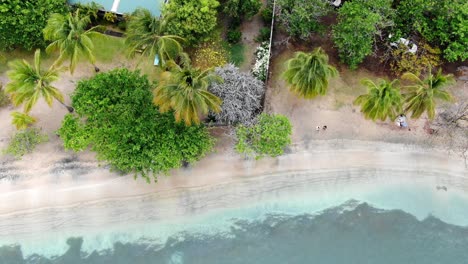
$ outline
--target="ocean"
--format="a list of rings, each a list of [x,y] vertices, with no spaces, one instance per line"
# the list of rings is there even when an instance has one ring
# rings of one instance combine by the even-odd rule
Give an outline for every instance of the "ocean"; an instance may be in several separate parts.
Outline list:
[[[301,183],[300,176],[295,175],[298,185],[267,191],[258,185],[251,185],[257,192],[246,191],[241,188],[234,188],[238,196],[230,195],[229,189],[218,190],[226,198],[218,206],[214,206],[218,200],[208,198],[211,192],[185,190],[168,204],[172,206],[183,204],[192,206],[182,213],[178,208],[176,217],[163,217],[168,212],[162,201],[158,201],[156,197],[133,198],[117,204],[86,205],[64,210],[52,209],[29,216],[1,217],[0,264],[32,263],[37,264],[96,264],[100,263],[133,264],[180,264],[185,263],[216,264],[233,263],[243,264],[254,263],[263,264],[306,263],[355,264],[468,264],[468,199],[464,191],[451,186],[440,188],[424,177],[406,181],[376,181],[369,179],[341,184],[327,182],[318,185]],[[11,226],[11,232],[6,231],[5,226]]]

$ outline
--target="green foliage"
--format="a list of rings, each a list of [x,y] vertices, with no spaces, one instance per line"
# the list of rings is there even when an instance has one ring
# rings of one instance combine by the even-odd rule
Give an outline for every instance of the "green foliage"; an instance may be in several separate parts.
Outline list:
[[[235,66],[239,67],[244,61],[245,60],[244,55],[245,46],[242,44],[233,44],[235,45],[231,45],[228,47],[230,55],[229,62],[233,63]]]
[[[255,156],[256,158],[260,158],[265,155],[275,157],[283,154],[284,150],[291,142],[292,127],[287,117],[282,115],[277,115],[261,114],[256,124],[250,127],[239,125],[236,130],[237,141],[235,148],[238,153],[248,156]]]
[[[290,90],[303,97],[308,99],[313,98],[319,95],[325,95],[327,91],[329,79],[338,75],[337,70],[332,66],[328,64],[328,56],[321,48],[317,48],[312,53],[296,52],[294,58],[290,59],[286,62],[287,68],[283,75],[284,78],[290,86]]]
[[[412,53],[408,52],[408,47],[402,44],[397,48],[392,51],[392,59],[390,63],[390,67],[393,73],[399,75],[405,72],[412,72],[419,76],[422,72],[430,67],[435,67],[439,66],[441,62],[440,57],[441,52],[439,48],[434,48],[430,46],[426,43],[420,42],[418,45],[418,49],[416,53]]]
[[[18,112],[14,111],[16,112],[12,112],[11,115],[13,117],[12,122],[14,126],[15,124],[16,129],[20,130],[28,128],[28,127],[36,122],[36,118],[32,117],[25,113]]]
[[[442,48],[445,59],[449,61],[462,61],[468,59],[468,46],[465,44],[468,43],[468,2],[463,0],[400,0],[396,8],[397,14],[395,20],[396,28],[398,33],[405,36],[419,34],[426,40],[434,46],[438,46]]]
[[[213,141],[204,126],[194,126],[188,127],[183,124],[176,124],[172,113],[161,114],[152,102],[151,85],[146,77],[126,69],[116,69],[106,73],[101,73],[88,80],[80,81],[72,97],[77,116],[66,116],[58,133],[63,140],[65,148],[80,151],[90,146],[97,154],[98,159],[108,162],[113,168],[126,173],[134,173],[143,176],[149,183],[151,174],[155,181],[157,173],[165,173],[174,168],[179,168],[183,162],[193,162],[199,159],[211,150],[213,146]]]
[[[222,44],[217,41],[209,41],[199,45],[192,54],[193,64],[194,66],[204,70],[225,65],[228,60],[228,55],[227,51],[223,48]]]
[[[101,5],[93,1],[94,2],[89,2],[85,4],[78,3],[73,5],[73,9],[74,13],[77,9],[81,9],[80,13],[85,16],[89,16],[92,20],[96,20],[98,17],[98,11],[101,10],[99,9],[104,10],[104,7]]]
[[[369,79],[364,79],[360,82],[367,87],[368,93],[357,97],[353,104],[361,106],[361,111],[367,119],[370,119],[374,121],[378,119],[384,121],[388,118],[393,121],[401,112],[402,100],[399,87],[398,86],[398,80],[394,80],[390,82],[382,80],[377,84]]]
[[[0,50],[10,50],[16,48],[23,48],[27,50],[30,50],[36,47],[42,47],[46,44],[43,38],[42,31],[46,24],[49,15],[53,13],[65,13],[67,10],[66,0],[8,0],[6,1],[0,1]]]
[[[166,63],[171,60],[175,60],[183,51],[181,43],[185,40],[183,38],[173,35],[166,35],[165,32],[170,18],[168,17],[159,18],[152,15],[148,9],[137,9],[131,16],[128,23],[127,34],[125,42],[129,55],[133,57],[136,53],[140,53],[144,57],[149,57],[149,59],[153,60],[156,53],[161,61],[161,66],[165,66]]]
[[[1,83],[0,86],[0,108],[8,105],[9,103],[10,105],[10,99],[7,94],[3,89]]]
[[[356,69],[358,65],[363,61],[365,57],[371,54],[373,50],[374,38],[382,29],[391,25],[394,12],[391,6],[392,0],[378,0],[374,1],[358,0],[353,1],[346,1],[342,7],[338,10],[338,22],[333,28],[333,38],[335,46],[338,48],[340,58],[344,63],[348,64],[351,69]]]
[[[41,131],[37,128],[30,128],[18,132],[13,136],[8,146],[4,151],[5,154],[11,155],[17,158],[20,158],[26,154],[31,153],[38,144],[48,141],[48,136],[41,133]]]
[[[172,0],[165,4],[162,13],[162,17],[171,17],[167,25],[167,34],[183,37],[191,46],[207,40],[217,24],[217,8],[220,3],[216,0]]]
[[[426,77],[423,79],[412,73],[407,73],[403,74],[402,78],[410,81],[412,83],[404,87],[405,91],[404,95],[405,112],[411,112],[411,118],[419,118],[426,111],[428,118],[432,120],[435,116],[436,99],[449,102],[453,101],[453,97],[449,92],[445,91],[445,87],[455,82],[453,75],[443,75],[441,69],[434,75],[430,69]]]
[[[259,42],[269,41],[270,39],[271,32],[270,27],[263,27],[259,29],[259,34],[256,38],[256,41]]]
[[[87,29],[91,22],[90,17],[81,14],[79,9],[75,12],[64,15],[55,13],[50,16],[43,31],[45,39],[52,41],[49,45],[46,50],[48,53],[54,50],[58,50],[61,54],[57,60],[56,65],[60,64],[65,60],[70,59],[69,68],[72,75],[80,58],[85,58],[94,65],[95,61],[93,40],[97,38],[104,38],[104,35],[96,31],[102,27],[98,26]]]
[[[16,60],[9,63],[10,69],[7,74],[11,81],[6,86],[6,90],[11,96],[11,100],[14,105],[17,106],[24,104],[24,112],[28,113],[41,97],[45,100],[48,105],[51,106],[54,99],[62,103],[64,102],[63,95],[56,87],[52,86],[52,82],[57,81],[60,73],[63,69],[52,66],[47,69],[41,68],[41,58],[40,51],[39,49],[35,51],[34,58],[34,65],[30,65],[26,60]]]
[[[105,12],[104,17],[103,15],[104,20],[110,22],[110,23],[114,23],[117,19],[117,15],[115,13],[111,12]]]
[[[261,15],[263,22],[267,25],[271,25],[271,23],[273,15],[273,5],[272,1],[266,1],[268,2],[266,7],[261,10]]]
[[[242,36],[242,32],[238,29],[231,29],[233,30],[228,30],[227,35],[227,41],[232,44],[238,43],[240,41]]]
[[[220,106],[222,102],[220,98],[208,91],[209,85],[214,82],[223,82],[218,76],[211,72],[211,69],[202,70],[189,66],[184,67],[186,68],[176,67],[170,72],[170,76],[165,80],[161,81],[154,91],[154,102],[159,108],[161,112],[174,111],[175,121],[179,122],[183,121],[188,126],[193,124],[198,125],[200,121],[199,115],[207,115],[209,111],[217,113],[221,110]]]
[[[227,0],[225,4],[224,3],[224,7],[223,11],[228,15],[231,17],[244,19],[244,18],[248,19],[252,18],[255,14],[257,14],[260,9],[261,5],[262,7],[262,2],[259,0]]]
[[[321,18],[327,15],[332,9],[332,8],[328,1],[318,0],[279,0],[277,4],[279,16],[278,19],[281,25],[285,28],[289,35],[306,40],[313,32],[323,31],[323,27],[320,23]],[[270,22],[271,24],[271,17]]]

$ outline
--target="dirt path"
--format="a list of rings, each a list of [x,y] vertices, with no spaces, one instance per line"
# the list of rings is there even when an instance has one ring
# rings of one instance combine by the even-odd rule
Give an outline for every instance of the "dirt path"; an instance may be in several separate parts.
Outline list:
[[[241,26],[242,36],[242,44],[245,46],[244,51],[244,62],[239,66],[240,70],[246,72],[250,71],[255,63],[255,52],[260,43],[256,42],[255,39],[259,34],[259,31],[264,25],[262,18],[259,11],[259,13],[255,15],[252,19],[248,21],[244,21]],[[263,2],[263,6],[267,5],[265,0]]]

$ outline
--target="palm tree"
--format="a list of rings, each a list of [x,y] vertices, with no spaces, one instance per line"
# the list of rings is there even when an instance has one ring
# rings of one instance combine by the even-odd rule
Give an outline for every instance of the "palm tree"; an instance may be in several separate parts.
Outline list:
[[[13,125],[15,125],[18,130],[26,129],[28,127],[32,124],[36,122],[36,118],[32,117],[25,113],[17,112],[12,112],[11,115],[13,117],[12,121]]]
[[[67,108],[69,112],[73,112],[73,108],[65,105],[63,95],[57,88],[52,86],[51,83],[59,79],[59,73],[64,69],[63,67],[59,68],[52,66],[45,70],[40,67],[41,62],[40,53],[39,49],[35,51],[34,58],[34,66],[30,65],[26,60],[18,60],[14,61],[9,64],[11,70],[7,72],[7,74],[11,81],[6,86],[5,92],[10,93],[12,103],[16,106],[24,103],[24,111],[26,114],[30,112],[31,108],[35,105],[40,97],[43,97],[49,106],[51,106],[54,98],[56,100]]]
[[[283,75],[284,78],[290,86],[290,90],[305,98],[313,98],[318,95],[325,95],[327,91],[329,78],[337,76],[338,73],[336,69],[328,64],[328,56],[321,48],[317,48],[312,53],[296,52],[294,58],[290,59],[286,62],[287,68]]]
[[[434,76],[432,73],[430,68],[428,74],[422,81],[417,75],[408,72],[402,75],[402,78],[411,81],[413,84],[404,87],[407,92],[404,94],[405,112],[412,111],[411,118],[419,118],[425,111],[431,121],[435,116],[435,107],[436,103],[435,100],[438,99],[445,101],[452,101],[453,99],[452,95],[448,92],[443,90],[445,86],[454,83],[453,75],[443,75],[440,69]]]
[[[160,65],[164,66],[167,61],[176,59],[183,50],[181,44],[184,40],[183,38],[173,35],[164,35],[167,26],[167,22],[171,19],[170,15],[162,18],[158,18],[151,15],[150,11],[146,9],[140,8],[133,13],[127,27],[127,37],[125,41],[130,56],[134,56],[137,52],[141,52],[144,57],[149,57],[153,58],[157,54],[161,62]]]
[[[196,124],[200,123],[199,114],[207,114],[210,110],[217,113],[221,110],[220,106],[222,102],[221,99],[208,91],[208,86],[213,82],[219,82],[223,80],[218,76],[214,75],[210,70],[201,70],[187,65],[185,68],[176,67],[169,76],[162,80],[155,90],[154,102],[159,108],[161,112],[166,112],[170,110],[174,111],[176,122],[184,121],[186,125]]]
[[[381,80],[378,85],[369,79],[364,79],[360,82],[367,87],[369,93],[358,96],[354,102],[355,105],[361,105],[361,112],[364,114],[365,118],[373,120],[379,119],[383,121],[388,117],[392,120],[399,114],[401,113],[401,103],[402,99],[398,85],[398,80],[394,80],[391,82]]]
[[[91,21],[89,15],[80,15],[80,11],[78,8],[75,13],[68,13],[67,15],[57,14],[52,14],[49,18],[46,26],[43,31],[45,39],[53,42],[49,45],[46,50],[48,52],[55,50],[59,50],[60,54],[56,64],[62,63],[66,59],[70,60],[69,68],[71,73],[73,73],[80,58],[83,57],[92,63],[96,72],[100,70],[95,66],[95,58],[93,54],[94,46],[93,39],[105,36],[100,33],[95,31],[102,27],[100,26],[96,26],[86,30]]]

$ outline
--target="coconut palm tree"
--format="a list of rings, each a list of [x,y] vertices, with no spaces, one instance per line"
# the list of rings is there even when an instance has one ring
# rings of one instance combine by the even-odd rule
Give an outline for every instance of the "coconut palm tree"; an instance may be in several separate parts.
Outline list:
[[[159,108],[161,112],[174,111],[175,118],[177,122],[184,121],[187,126],[200,123],[199,114],[208,114],[209,111],[218,112],[222,109],[220,107],[222,100],[208,91],[209,85],[213,82],[222,82],[221,78],[213,74],[209,69],[202,71],[200,69],[187,66],[185,68],[175,67],[170,74],[163,79],[155,90],[154,95],[154,102]]]
[[[430,68],[427,76],[422,81],[417,75],[408,72],[402,75],[403,80],[404,79],[408,80],[413,83],[404,87],[406,91],[403,96],[405,105],[405,112],[411,112],[411,118],[419,118],[426,111],[428,118],[432,120],[435,116],[436,98],[445,101],[452,101],[453,99],[452,95],[443,89],[448,85],[454,83],[453,75],[443,75],[440,69],[434,76]]]
[[[99,71],[95,64],[95,58],[93,52],[94,48],[93,39],[104,37],[104,35],[96,31],[101,28],[101,26],[97,26],[87,29],[91,21],[89,15],[81,15],[78,8],[76,12],[65,15],[59,14],[52,14],[48,19],[47,24],[43,31],[45,39],[53,42],[49,45],[46,50],[48,53],[54,50],[59,50],[60,54],[56,64],[62,63],[66,59],[70,59],[69,68],[71,73],[73,73],[80,58],[84,58],[91,62],[95,68],[95,72]]]
[[[286,62],[287,70],[283,73],[283,77],[290,86],[290,90],[305,98],[313,98],[319,95],[325,95],[328,87],[328,81],[331,77],[335,77],[338,73],[336,69],[328,64],[328,56],[321,48],[317,48],[312,53],[296,52],[294,58],[290,59]]]
[[[25,113],[17,112],[12,112],[11,115],[13,117],[12,122],[18,130],[26,129],[27,128],[32,124],[36,122],[36,118],[32,117]]]
[[[44,99],[50,107],[55,99],[69,110],[69,112],[73,112],[73,108],[65,105],[62,93],[55,87],[50,84],[59,79],[59,73],[64,70],[63,66],[59,68],[52,66],[47,69],[41,69],[40,49],[35,51],[34,58],[34,65],[30,65],[26,60],[17,60],[9,63],[10,69],[7,73],[8,76],[11,81],[6,85],[5,91],[9,93],[12,101],[13,105],[18,106],[24,103],[24,112],[27,114],[37,102],[40,97],[45,98]]]
[[[394,80],[390,82],[382,80],[377,84],[369,79],[364,79],[360,82],[367,87],[369,93],[358,96],[354,102],[355,105],[361,105],[361,111],[367,119],[375,120],[379,119],[383,121],[389,118],[393,120],[397,115],[401,113],[401,104],[402,100],[399,87],[398,86],[398,80]]]
[[[181,44],[184,40],[183,38],[173,35],[164,35],[167,27],[167,22],[171,19],[170,15],[160,18],[151,15],[150,11],[146,9],[140,8],[133,13],[127,25],[127,36],[125,42],[130,56],[134,56],[137,52],[141,52],[143,56],[153,58],[157,54],[160,61],[160,65],[164,66],[168,60],[175,60],[183,50]]]

